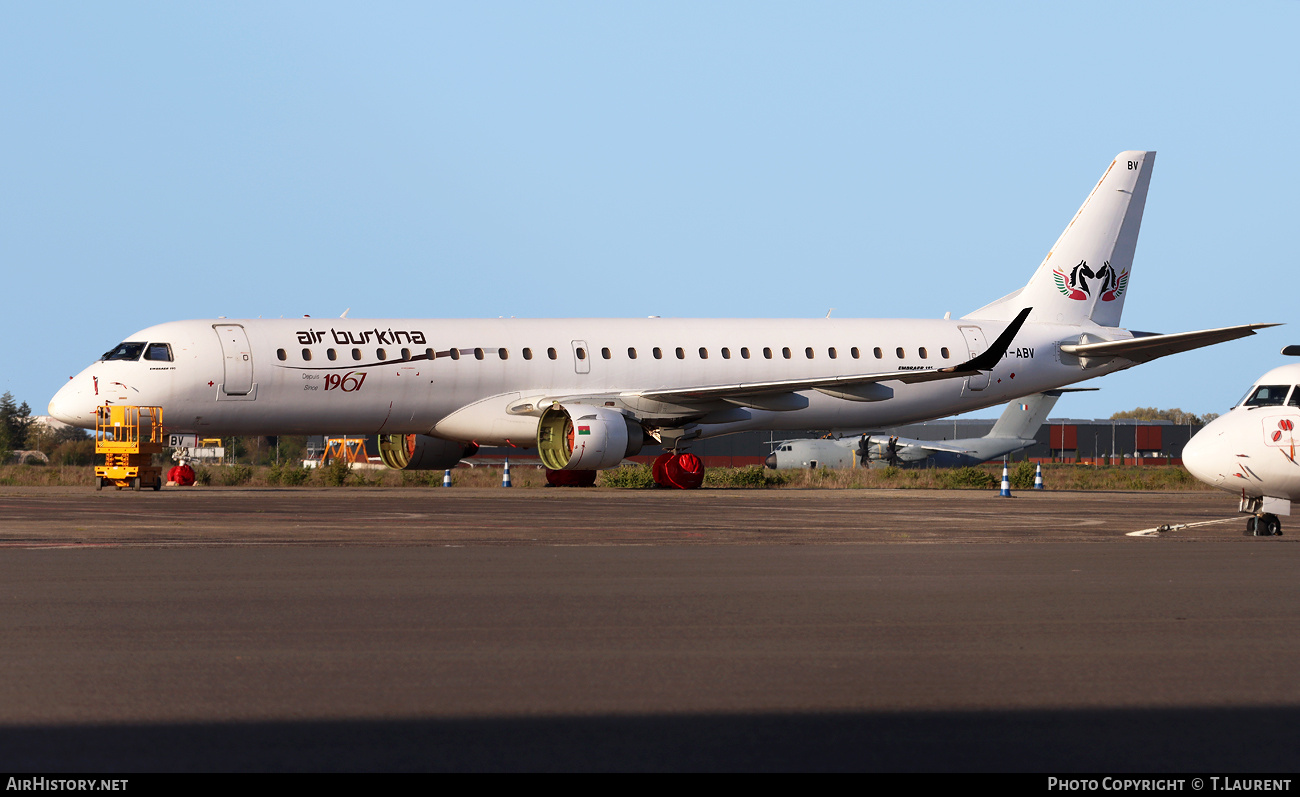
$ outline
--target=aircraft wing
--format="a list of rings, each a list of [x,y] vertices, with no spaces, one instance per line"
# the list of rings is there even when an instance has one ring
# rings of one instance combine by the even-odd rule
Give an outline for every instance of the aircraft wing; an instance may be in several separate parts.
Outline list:
[[[946,444],[929,441],[910,441],[913,445],[926,451],[963,454],[978,460],[986,461],[1033,445],[1036,441],[1031,438],[997,437],[983,437],[981,438],[959,439],[950,441]]]
[[[933,441],[911,440],[907,443],[926,450],[942,452],[957,453],[966,454],[973,453],[973,449],[949,445]]]
[[[1143,363],[1161,357],[1255,334],[1255,330],[1280,325],[1271,323],[1257,323],[1223,328],[1172,334],[1147,334],[1137,333],[1133,339],[1074,344],[1062,344],[1060,350],[1064,353],[1089,358],[1121,357],[1137,363]]]
[[[833,391],[839,394],[857,395],[864,400],[875,400],[869,392],[857,390],[876,383],[895,380],[910,384],[970,376],[982,371],[991,370],[998,363],[1033,308],[1024,308],[987,350],[976,357],[954,366],[864,374],[699,386],[637,391],[639,397],[666,402],[687,403],[795,392],[812,389]],[[888,398],[886,393],[875,398]]]

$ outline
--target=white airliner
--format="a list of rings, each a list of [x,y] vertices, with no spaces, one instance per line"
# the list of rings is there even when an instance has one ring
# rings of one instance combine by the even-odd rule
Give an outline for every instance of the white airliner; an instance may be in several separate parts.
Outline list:
[[[802,439],[782,441],[765,461],[766,466],[773,469],[842,468],[875,462],[899,465],[924,463],[938,467],[955,467],[979,464],[1035,445],[1035,435],[1063,392],[1080,389],[1064,389],[1035,394],[1010,402],[987,435],[975,438],[963,438],[940,441],[914,439],[878,434],[865,434],[837,439]]]
[[[483,444],[535,448],[548,469],[589,470],[615,467],[651,437],[674,452],[685,452],[690,441],[745,430],[855,429],[887,427],[965,412],[1114,372],[1166,355],[1250,335],[1265,323],[1167,335],[1127,331],[1119,327],[1155,152],[1130,151],[1116,157],[1025,287],[955,320],[740,319],[372,320],[351,319],[197,320],[164,323],[133,334],[65,384],[49,403],[49,414],[70,424],[92,428],[97,407],[110,402],[163,407],[167,431],[211,437],[232,434],[378,433],[384,460],[394,467],[448,468]]]
[[[1261,536],[1281,535],[1281,524],[1277,515],[1290,515],[1291,501],[1300,499],[1300,463],[1297,459],[1297,437],[1300,433],[1300,363],[1275,368],[1262,376],[1233,409],[1209,423],[1188,442],[1183,451],[1183,464],[1191,474],[1203,482],[1240,496],[1239,511],[1249,514],[1246,533]],[[1282,350],[1283,355],[1300,356],[1300,346],[1288,346]]]

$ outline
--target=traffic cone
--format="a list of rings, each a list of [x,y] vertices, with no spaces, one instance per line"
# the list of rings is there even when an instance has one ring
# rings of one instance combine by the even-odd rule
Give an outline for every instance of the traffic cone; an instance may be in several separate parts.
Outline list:
[[[1034,490],[1044,490],[1043,480],[1041,470],[1041,464],[1036,465],[1036,470],[1034,482]]]
[[[446,469],[444,474],[443,485],[445,487],[452,487],[452,482],[451,469]]]
[[[1010,487],[1008,467],[1004,460],[1004,466],[999,497],[1012,497]]]
[[[508,458],[505,458],[502,483],[502,487],[511,487],[510,468]]]

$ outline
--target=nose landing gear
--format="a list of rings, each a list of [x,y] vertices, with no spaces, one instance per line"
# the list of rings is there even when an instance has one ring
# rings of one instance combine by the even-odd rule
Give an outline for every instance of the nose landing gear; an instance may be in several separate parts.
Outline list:
[[[1280,520],[1275,514],[1265,513],[1248,518],[1244,536],[1282,536]]]

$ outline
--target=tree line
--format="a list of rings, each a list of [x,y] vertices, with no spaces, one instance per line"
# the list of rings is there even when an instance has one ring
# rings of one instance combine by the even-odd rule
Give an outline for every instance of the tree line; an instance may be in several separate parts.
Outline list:
[[[11,392],[5,392],[0,398],[0,462],[8,462],[15,451],[39,451],[47,456],[52,463],[67,465],[89,465],[93,463],[94,445],[90,435],[82,428],[62,426],[56,428],[35,422],[27,402],[17,403]]]
[[[1132,410],[1117,412],[1111,416],[1110,420],[1142,420],[1146,421],[1159,420],[1165,420],[1182,425],[1204,425],[1218,417],[1219,413],[1208,413],[1201,415],[1181,410],[1180,408],[1160,409],[1153,407],[1139,407]]]

